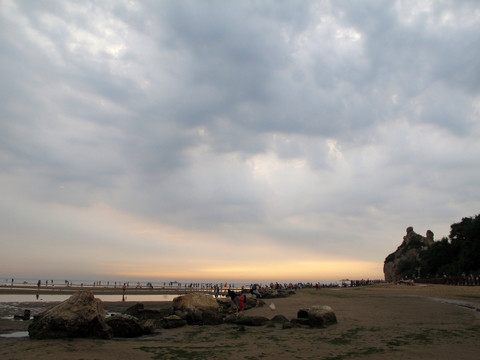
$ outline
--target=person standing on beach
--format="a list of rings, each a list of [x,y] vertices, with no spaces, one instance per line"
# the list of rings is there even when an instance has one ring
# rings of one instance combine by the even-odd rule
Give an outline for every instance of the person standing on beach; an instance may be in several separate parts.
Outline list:
[[[228,296],[231,300],[232,308],[230,312],[232,312],[235,310],[238,317],[239,305],[240,300],[239,297],[235,292],[230,289],[228,289],[227,292],[227,298]]]
[[[260,303],[261,294],[260,293],[257,288],[257,284],[254,284],[251,288],[250,293],[256,297],[256,307],[258,307]]]
[[[239,306],[240,312],[243,312],[246,304],[246,296],[243,292],[239,297]]]

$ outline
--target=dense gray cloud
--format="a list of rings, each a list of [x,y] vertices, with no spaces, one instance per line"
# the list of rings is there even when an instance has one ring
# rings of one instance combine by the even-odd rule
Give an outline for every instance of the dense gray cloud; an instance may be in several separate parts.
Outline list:
[[[0,207],[0,226],[10,229],[2,237],[4,243],[35,244],[35,233],[57,239],[65,248],[81,243],[81,236],[68,237],[67,224],[75,223],[76,235],[86,230],[85,242],[110,236],[104,229],[93,227],[77,210],[99,211],[98,204],[153,224],[213,234],[218,245],[243,244],[237,256],[253,253],[259,238],[288,252],[289,246],[319,253],[381,263],[388,252],[395,250],[406,226],[412,225],[422,233],[431,228],[438,237],[448,235],[448,225],[478,212],[480,149],[480,73],[477,65],[480,52],[480,8],[476,2],[316,2],[191,1],[137,2],[0,2],[0,193],[6,201]],[[52,206],[67,206],[69,217],[58,217],[58,225],[42,225],[43,214],[32,220],[33,209],[53,210]],[[209,248],[201,235],[195,246]],[[159,248],[167,247],[165,240],[158,239]],[[132,237],[149,249],[151,245]]]

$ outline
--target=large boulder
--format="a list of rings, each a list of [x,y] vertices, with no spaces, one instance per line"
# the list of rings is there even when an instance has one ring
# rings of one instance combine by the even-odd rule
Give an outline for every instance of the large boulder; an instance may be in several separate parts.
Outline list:
[[[336,315],[331,307],[324,305],[326,306],[313,306],[307,309],[300,309],[297,314],[298,322],[303,325],[307,325],[311,327],[319,328],[323,328],[337,323]]]
[[[414,277],[418,275],[418,265],[420,253],[434,243],[434,235],[432,231],[428,230],[425,237],[418,234],[413,230],[413,226],[406,229],[406,234],[403,238],[403,241],[396,251],[387,256],[384,262],[384,276],[386,281],[394,281],[398,278],[402,278],[406,276],[409,278],[413,276]]]
[[[187,321],[188,324],[207,325],[214,325],[222,323],[223,320],[219,312],[219,306],[215,298],[209,295],[198,293],[193,293],[173,298],[173,306],[174,314]]]
[[[35,339],[60,338],[76,338],[74,337],[87,338],[85,337],[108,339],[113,336],[113,330],[105,323],[105,312],[100,299],[95,298],[92,292],[84,290],[75,293],[70,298],[59,304],[51,308],[44,311],[34,318],[28,329],[30,338]]]
[[[208,294],[198,293],[192,293],[186,295],[175,297],[173,300],[173,306],[174,310],[176,310],[194,307],[207,308],[218,309],[218,304],[215,298]]]

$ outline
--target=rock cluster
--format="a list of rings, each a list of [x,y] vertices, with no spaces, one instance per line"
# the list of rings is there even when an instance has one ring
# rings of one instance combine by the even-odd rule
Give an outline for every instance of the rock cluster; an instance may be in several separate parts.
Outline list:
[[[291,289],[286,289],[282,288],[278,289],[274,289],[266,287],[263,287],[258,289],[262,297],[262,298],[266,299],[281,298],[290,296],[295,294],[295,290]]]
[[[188,324],[203,325],[213,325],[228,323],[239,325],[244,331],[246,326],[267,326],[276,327],[281,324],[282,328],[303,327],[324,327],[336,323],[336,318],[332,309],[326,306],[299,310],[297,319],[289,320],[282,315],[277,315],[271,320],[262,316],[251,316],[243,313],[239,316],[229,313],[230,303],[204,294],[189,294],[175,298],[172,303],[172,307],[163,311],[146,309],[142,304],[136,304],[128,309],[122,314],[118,314],[105,319],[105,313],[101,301],[95,298],[91,291],[79,291],[63,302],[43,312],[35,317],[29,328],[29,336],[33,339],[64,338],[86,337],[108,339],[114,337],[130,338],[152,333],[158,328],[169,329],[184,326]],[[252,298],[251,307],[255,306],[256,300]]]

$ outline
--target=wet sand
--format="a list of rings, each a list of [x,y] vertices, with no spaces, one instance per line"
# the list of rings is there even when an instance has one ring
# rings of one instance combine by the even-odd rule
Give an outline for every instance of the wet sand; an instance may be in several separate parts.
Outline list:
[[[339,323],[324,329],[283,329],[279,326],[247,327],[242,332],[237,325],[202,326],[187,326],[179,329],[159,330],[153,335],[136,339],[99,340],[95,339],[33,340],[26,338],[0,338],[0,359],[218,359],[323,359],[327,360],[360,359],[477,359],[480,352],[480,287],[461,287],[436,285],[416,286],[382,284],[368,287],[337,289],[305,289],[288,298],[265,300],[267,306],[248,310],[245,315],[262,315],[270,318],[281,313],[288,318],[295,318],[298,309],[318,305],[330,305],[335,312]],[[24,330],[28,328],[29,321],[0,320],[0,333]],[[119,312],[134,303],[104,302],[105,310]],[[165,303],[145,303],[146,308],[162,307]],[[272,301],[277,309],[273,312],[268,306]]]

